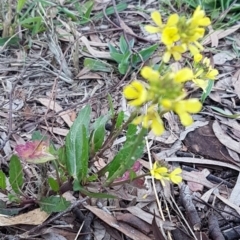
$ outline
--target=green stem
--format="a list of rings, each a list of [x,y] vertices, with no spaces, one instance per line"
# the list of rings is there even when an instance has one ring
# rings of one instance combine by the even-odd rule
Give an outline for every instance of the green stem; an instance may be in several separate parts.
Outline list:
[[[136,111],[132,113],[128,119],[122,126],[121,128],[117,129],[117,131],[112,131],[109,136],[104,143],[100,151],[97,153],[95,155],[91,161],[92,162],[96,161],[108,148],[110,148],[115,140],[123,130],[125,130],[127,127],[133,120],[136,116],[137,115],[137,111]],[[101,176],[105,173],[102,174],[98,176]]]
[[[121,185],[125,183],[129,183],[135,180],[143,177],[151,175],[150,174],[150,172],[143,174],[136,177],[132,179],[129,179],[117,182],[114,182],[108,186],[111,187]]]
[[[115,173],[105,182],[104,186],[107,187],[112,184],[113,181],[120,176],[121,176],[125,173],[124,172],[128,170],[126,165],[127,163],[125,160],[123,163]],[[145,134],[146,130],[145,128],[142,128],[137,136],[136,140],[132,148],[130,154],[129,152],[128,159],[130,156],[130,158],[134,157],[134,154],[140,142],[143,138]],[[107,165],[102,169],[100,170],[100,174],[105,174],[107,172],[108,168],[108,166],[110,163]]]

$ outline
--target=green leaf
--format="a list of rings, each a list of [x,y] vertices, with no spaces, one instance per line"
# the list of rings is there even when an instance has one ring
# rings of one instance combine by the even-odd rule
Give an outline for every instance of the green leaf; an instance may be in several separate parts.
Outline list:
[[[117,63],[121,63],[124,57],[124,55],[119,53],[111,52],[110,51],[110,55]]]
[[[13,155],[10,160],[9,167],[9,182],[14,192],[19,193],[20,193],[20,191],[24,181],[23,177],[22,166],[20,161],[18,157],[19,156]]]
[[[140,62],[145,61],[152,56],[155,51],[158,47],[158,44],[155,44],[151,46],[142,50],[137,54],[133,54],[132,59],[132,64],[135,65]],[[139,56],[140,54],[141,56],[141,57]]]
[[[94,4],[92,1],[87,3],[89,3],[89,6],[84,16],[86,20],[87,19],[90,19],[90,15]]]
[[[83,194],[92,198],[106,198],[113,199],[117,197],[114,196],[109,194],[103,193],[96,193],[90,192],[82,187],[79,183],[80,182],[74,181],[73,186],[73,190],[75,191],[79,191]]]
[[[128,5],[126,3],[122,2],[118,4],[117,3],[116,8],[117,12],[119,13],[127,9]],[[114,7],[108,7],[105,12],[107,16],[108,15],[116,13],[115,12]],[[92,19],[94,20],[98,20],[103,18],[104,16],[105,15],[101,12],[96,14],[95,15]]]
[[[40,200],[39,203],[41,210],[42,210],[50,214],[51,213],[56,212],[60,212],[65,210],[72,204],[64,198],[62,197],[55,196],[51,196],[49,197],[45,197]]]
[[[1,169],[0,171],[0,189],[1,189],[5,190],[6,188],[6,177],[3,171]]]
[[[118,130],[121,126],[124,120],[124,112],[122,111],[121,110],[118,114],[116,122],[116,127]]]
[[[89,128],[91,109],[89,105],[88,105],[82,109],[79,113],[77,118],[71,127],[69,132],[67,136],[66,137],[66,165],[68,173],[75,179],[77,179],[80,181],[85,180],[86,176],[87,176],[89,155]]]
[[[125,75],[129,67],[129,65],[130,64],[126,63],[123,62],[119,64],[118,69],[120,73],[124,75],[124,73]]]
[[[91,70],[94,71],[111,72],[112,72],[112,70],[111,65],[110,65],[107,63],[103,61],[89,58],[85,58],[84,61],[84,67],[86,67]]]
[[[92,148],[94,152],[97,152],[101,147],[104,141],[105,133],[105,127],[106,123],[109,119],[110,118],[109,114],[108,114],[104,116],[100,116],[95,122],[93,128],[94,126],[94,130],[92,138]]]
[[[109,43],[108,46],[111,54],[112,53],[120,53],[118,51],[114,46]]]
[[[127,170],[131,168],[136,160],[142,156],[144,148],[144,136],[147,131],[145,128],[141,129],[140,133],[137,134],[137,126],[130,124],[126,135],[127,138],[125,143],[123,147],[109,164],[102,170],[100,171],[104,172],[108,172],[108,178],[105,184],[105,186],[107,186],[112,183],[115,179],[122,176]]]
[[[208,106],[211,108],[215,111],[219,113],[221,115],[225,117],[227,117],[233,119],[238,119],[240,117],[240,113],[232,114],[230,114],[226,112],[222,109],[218,107],[212,106]]]
[[[42,140],[40,141],[44,140],[42,141],[47,140],[47,137],[43,135],[42,135],[40,131],[34,131],[32,134],[31,140],[35,141],[36,140]]]
[[[63,146],[59,148],[58,151],[58,159],[60,163],[64,166],[66,166],[66,148],[67,147]]]
[[[212,89],[214,85],[214,81],[212,80],[208,80],[208,85],[205,92],[202,93],[200,100],[203,104],[204,103],[206,99],[209,95],[210,94]]]
[[[20,40],[18,37],[3,37],[5,38],[0,38],[0,46],[4,46],[6,43],[6,46],[13,45],[18,45]]]
[[[24,6],[26,2],[26,0],[18,0],[17,3],[17,9],[16,9],[18,13],[21,12],[21,11]]]
[[[109,92],[107,96],[110,109],[111,116],[114,117],[114,107],[111,95],[110,96]]]
[[[60,188],[57,180],[51,177],[49,177],[48,180],[49,185],[53,191],[58,192]]]
[[[130,50],[126,41],[123,35],[120,37],[120,44],[119,42],[120,51],[124,54],[128,52]]]

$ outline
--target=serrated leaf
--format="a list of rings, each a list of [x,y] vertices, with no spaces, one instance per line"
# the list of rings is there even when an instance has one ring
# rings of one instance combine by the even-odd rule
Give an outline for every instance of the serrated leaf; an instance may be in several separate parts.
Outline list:
[[[39,203],[41,210],[42,210],[50,214],[51,213],[56,212],[60,212],[65,210],[72,204],[64,198],[62,197],[55,196],[51,196],[49,197],[45,197],[40,200]]]
[[[20,161],[18,157],[19,156],[13,155],[10,160],[9,167],[9,182],[14,192],[19,193],[23,184],[24,180],[23,177],[22,166]]]
[[[104,168],[104,172],[108,172],[108,178],[105,185],[109,185],[111,183],[116,179],[122,176],[127,170],[131,168],[136,160],[142,156],[144,147],[144,136],[146,132],[146,129],[142,129],[137,135],[137,126],[130,124],[126,135],[127,138],[125,143],[123,147],[109,164]]]
[[[49,185],[53,191],[58,192],[60,188],[57,180],[51,177],[49,177],[48,180]]]
[[[66,138],[66,164],[67,170],[70,176],[81,181],[85,179],[87,175],[88,166],[89,150],[89,128],[91,109],[89,105],[88,105],[82,109],[79,113],[77,118],[74,122]]]
[[[0,172],[0,189],[5,190],[6,188],[6,177],[3,171],[1,169]]]
[[[122,111],[121,110],[118,114],[116,122],[116,127],[118,130],[121,126],[124,120],[124,112]]]
[[[85,58],[84,61],[84,67],[85,67],[93,71],[111,72],[112,72],[112,70],[111,65],[110,65],[107,63],[103,61],[89,58]]]
[[[109,194],[103,193],[96,193],[90,192],[82,187],[79,183],[80,182],[74,181],[73,186],[73,190],[75,191],[79,191],[83,194],[92,198],[108,198],[112,199],[117,197],[114,196]]]
[[[145,61],[150,57],[152,56],[155,51],[158,47],[158,44],[155,44],[151,46],[142,50],[137,54],[133,54],[132,59],[132,64],[135,65],[140,62]],[[141,56],[141,57],[139,56],[140,54]]]

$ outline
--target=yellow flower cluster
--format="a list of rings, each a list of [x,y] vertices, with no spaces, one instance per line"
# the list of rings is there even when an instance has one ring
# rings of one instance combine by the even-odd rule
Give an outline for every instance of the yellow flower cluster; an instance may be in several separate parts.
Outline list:
[[[130,84],[124,87],[123,91],[124,97],[128,100],[130,105],[136,107],[140,107],[144,104],[147,104],[149,106],[145,114],[143,114],[135,118],[133,122],[134,124],[138,124],[142,123],[143,128],[151,128],[155,135],[161,135],[164,131],[163,122],[159,113],[163,114],[169,111],[173,111],[179,116],[181,123],[185,126],[191,125],[193,121],[190,113],[196,113],[200,111],[202,106],[198,99],[192,99],[184,100],[185,96],[185,92],[183,90],[183,83],[190,80],[194,77],[192,70],[188,68],[184,68],[175,73],[168,70],[164,75],[160,75],[159,71],[154,70],[150,67],[146,66],[142,68],[141,73],[142,77],[146,79],[149,82],[145,84],[137,80],[135,80]]]
[[[194,56],[194,62],[193,66],[194,72],[194,76],[192,80],[197,86],[203,89],[203,91],[205,91],[207,87],[208,83],[208,80],[215,80],[217,75],[218,75],[218,70],[214,69],[210,64],[210,59],[206,58],[207,57],[203,58],[201,54],[198,54]]]
[[[166,51],[163,57],[163,62],[168,62],[172,56],[176,61],[180,60],[183,53],[189,50],[193,56],[200,53],[203,49],[203,46],[198,41],[204,36],[205,32],[205,27],[211,24],[211,22],[209,18],[205,16],[205,12],[204,12],[199,5],[194,12],[191,18],[187,19],[187,18],[183,16],[181,18],[178,14],[174,14],[170,15],[168,19],[166,24],[162,24],[162,19],[160,14],[158,11],[154,11],[151,15],[151,17],[156,25],[157,26],[153,26],[149,25],[145,26],[146,31],[150,33],[161,33],[161,39],[162,43],[166,46]]]
[[[182,182],[182,177],[180,175],[182,172],[181,168],[177,168],[175,169],[171,172],[165,167],[159,166],[158,162],[155,162],[153,166],[153,169],[150,170],[151,175],[156,179],[160,180],[164,186],[164,180],[170,181],[176,184]]]

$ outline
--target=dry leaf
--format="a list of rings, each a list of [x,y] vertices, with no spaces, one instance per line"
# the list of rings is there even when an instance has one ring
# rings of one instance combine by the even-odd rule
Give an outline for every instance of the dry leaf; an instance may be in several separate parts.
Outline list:
[[[225,133],[224,132],[221,127],[217,121],[214,121],[213,125],[212,126],[214,132],[219,141],[228,148],[238,153],[240,153],[240,143],[234,140]]]
[[[50,215],[45,212],[40,210],[40,208],[39,208],[32,211],[16,216],[12,217],[4,216],[0,216],[0,226],[10,226],[20,224],[35,225],[39,225],[43,223],[49,216]]]
[[[137,230],[138,229],[133,228],[127,224],[120,222],[119,222],[111,215],[102,210],[95,207],[89,205],[85,205],[84,207],[91,211],[94,214],[99,218],[110,226],[120,231],[127,236],[134,240],[151,240],[151,239],[142,233]]]
[[[63,110],[61,106],[56,102],[52,100],[45,98],[38,98],[37,101],[38,101],[43,105],[52,110],[56,112],[62,111]],[[70,118],[69,114],[65,111],[66,112],[63,112],[59,115],[69,127],[71,127],[73,123]]]
[[[216,35],[218,39],[221,39],[231,34],[236,31],[240,28],[240,24],[238,24],[236,25],[231,27],[226,30],[217,30],[213,32],[212,32],[203,40],[202,45],[206,45],[210,43],[211,43],[212,39],[211,38],[211,34],[212,34]]]

